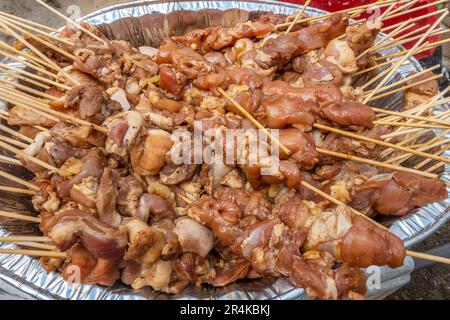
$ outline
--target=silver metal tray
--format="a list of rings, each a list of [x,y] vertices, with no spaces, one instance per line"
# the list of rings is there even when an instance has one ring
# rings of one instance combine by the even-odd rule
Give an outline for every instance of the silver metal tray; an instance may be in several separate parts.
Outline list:
[[[299,10],[300,6],[272,1],[140,1],[109,7],[95,12],[82,19],[101,26],[102,30],[112,38],[129,40],[135,45],[157,45],[160,37],[183,33],[193,28],[204,27],[212,25],[222,25],[226,26],[245,21],[253,14],[262,11],[286,14],[293,14]],[[303,289],[293,287],[287,279],[248,281],[239,282],[220,289],[208,287],[199,288],[190,287],[181,294],[174,296],[158,293],[150,289],[134,292],[128,287],[119,284],[112,288],[105,288],[100,286],[82,285],[77,288],[70,288],[58,273],[47,274],[39,265],[39,260],[24,256],[9,255],[0,255],[0,295],[5,292],[9,298],[32,299],[97,299],[120,300],[163,299],[309,299],[305,294]],[[414,245],[432,234],[450,218],[450,199],[432,204],[414,211],[402,218],[385,222],[390,224],[391,230],[404,240],[407,247]],[[382,297],[408,282],[410,273],[413,269],[413,261],[408,257],[403,267],[393,270],[386,267],[381,268],[381,288],[369,289],[367,296],[372,299]],[[32,207],[28,198],[0,192],[0,209],[22,212],[30,211]],[[15,234],[31,234],[37,230],[33,225],[5,220],[0,220],[0,236]],[[399,69],[394,79],[404,78],[409,72],[423,70],[417,60],[411,58]],[[386,99],[380,99],[376,105],[395,110],[401,105],[402,94],[399,93]],[[0,164],[1,169],[22,177],[27,177],[26,171]],[[320,9],[308,8],[307,13],[311,15],[324,14]],[[449,167],[447,165],[440,178],[446,181],[450,181],[448,174]],[[396,47],[384,52],[389,53],[402,50],[402,47]],[[0,183],[7,186],[8,182],[0,178]],[[5,248],[13,248],[13,245],[1,245]],[[450,156],[449,150],[444,156]],[[387,37],[383,34],[379,37]]]

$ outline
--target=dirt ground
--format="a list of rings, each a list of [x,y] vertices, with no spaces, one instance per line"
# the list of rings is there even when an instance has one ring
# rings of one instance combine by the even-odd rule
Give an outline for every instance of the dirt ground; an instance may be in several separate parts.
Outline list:
[[[450,299],[450,266],[435,265],[415,272],[412,274],[410,283],[389,297],[388,299],[396,300],[419,299]],[[15,0],[13,1],[0,1],[0,10],[25,18],[54,27],[58,27],[62,25],[64,21],[31,0]],[[114,4],[129,2],[130,0],[125,1],[109,0],[47,0],[49,4],[68,15],[78,8],[69,6],[77,5],[80,9],[81,16],[85,15],[95,10]],[[450,242],[450,223],[448,223],[433,236],[412,249],[419,251],[425,251],[434,247]],[[447,66],[450,57],[450,46],[443,49]]]

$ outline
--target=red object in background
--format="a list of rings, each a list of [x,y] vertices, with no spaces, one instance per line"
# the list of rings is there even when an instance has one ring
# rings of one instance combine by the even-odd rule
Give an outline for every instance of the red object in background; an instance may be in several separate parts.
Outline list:
[[[371,3],[376,2],[376,0],[312,0],[309,6],[332,12],[334,12],[360,6]],[[388,19],[383,21],[383,27],[393,25],[406,20],[410,18],[414,18],[425,15],[438,10],[436,6],[431,6],[426,8],[418,10],[414,12],[403,15],[396,18]],[[431,25],[438,19],[438,15],[422,19],[416,22],[416,29],[426,25]],[[416,58],[421,59],[433,55],[435,48],[428,50],[420,53],[416,55]],[[414,8],[423,6],[436,0],[422,0],[411,6]],[[304,4],[306,0],[282,0],[282,2],[287,2],[297,4]],[[428,37],[426,41],[435,42],[440,40],[440,35]],[[417,40],[404,44],[404,46],[409,49],[414,46]],[[404,33],[399,34],[398,36],[412,31],[414,28],[410,28]],[[362,15],[362,17],[366,17],[374,13],[372,12],[369,14]],[[389,7],[385,7],[380,10],[383,12]],[[392,32],[395,28],[388,31]],[[396,6],[393,10],[402,4]]]

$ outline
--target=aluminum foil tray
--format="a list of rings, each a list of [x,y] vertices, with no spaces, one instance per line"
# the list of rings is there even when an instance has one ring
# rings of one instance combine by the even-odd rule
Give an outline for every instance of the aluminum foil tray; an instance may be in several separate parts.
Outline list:
[[[299,10],[300,6],[272,1],[139,1],[115,6],[96,11],[82,19],[100,26],[111,39],[125,39],[131,41],[135,46],[146,45],[157,46],[161,37],[184,33],[192,29],[216,25],[230,26],[247,20],[260,12],[272,12],[286,14],[293,14]],[[25,256],[11,255],[0,255],[0,295],[10,298],[27,299],[95,299],[118,300],[169,299],[309,299],[302,289],[293,287],[287,279],[243,281],[220,289],[208,287],[199,288],[189,287],[182,294],[174,296],[158,293],[150,289],[146,289],[136,292],[125,286],[119,284],[112,288],[89,285],[82,285],[77,288],[70,288],[58,273],[47,274],[39,265],[38,260]],[[450,218],[450,199],[415,210],[403,218],[382,222],[389,225],[392,231],[404,240],[407,247],[414,245],[432,234]],[[404,266],[393,270],[386,267],[381,268],[381,288],[368,290],[367,298],[372,299],[384,297],[409,281],[409,275],[413,268],[412,258],[407,257]],[[32,208],[29,198],[19,196],[0,191],[0,210],[8,210],[18,212],[31,212]],[[34,225],[0,218],[0,236],[14,235],[29,235],[38,231]],[[417,60],[410,58],[398,70],[393,80],[405,77],[409,72],[423,70]],[[403,95],[399,93],[387,99],[378,99],[377,106],[395,110],[401,106]],[[28,172],[0,163],[1,169],[23,178],[31,178]],[[308,8],[306,12],[310,15],[319,15],[325,12],[314,8]],[[450,181],[448,164],[440,177],[446,181]],[[402,50],[402,46],[388,49],[385,54]],[[11,184],[0,177],[0,184],[5,185]],[[13,248],[14,245],[3,244],[2,248]],[[388,37],[381,33],[380,38]],[[445,156],[450,155],[448,150]]]

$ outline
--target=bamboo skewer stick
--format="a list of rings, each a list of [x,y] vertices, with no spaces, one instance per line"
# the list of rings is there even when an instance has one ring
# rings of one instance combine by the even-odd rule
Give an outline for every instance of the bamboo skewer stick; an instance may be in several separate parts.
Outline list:
[[[4,16],[3,15],[3,19],[7,21],[27,29],[46,37],[47,37],[60,42],[69,46],[73,46],[75,44],[74,43],[64,38],[56,36],[50,33],[46,32],[27,24],[20,22],[16,20],[15,21],[16,17],[14,19]],[[58,33],[58,32],[59,31],[55,30],[51,32]],[[0,11],[0,15],[2,15],[1,13]]]
[[[385,76],[371,93],[365,98],[363,102],[366,103],[377,93],[380,88],[381,87],[393,76],[396,71],[397,68],[405,61],[414,54],[419,47],[429,35],[442,21],[448,14],[449,13],[446,9],[443,15],[434,22],[430,29],[426,32],[421,37],[408,53],[394,65],[392,70]]]
[[[35,35],[27,31],[16,24],[9,21],[9,20],[0,17],[0,21],[1,21],[10,27],[35,40],[41,43],[51,49],[72,60],[76,60],[76,57],[51,43],[42,38]]]
[[[15,15],[12,15],[2,11],[0,11],[0,16],[2,16],[19,21],[23,22],[30,25],[52,32],[56,33],[60,31],[45,25],[40,24],[30,20],[25,19]]]
[[[64,252],[49,251],[33,250],[10,249],[9,249],[0,249],[0,254],[14,254],[30,256],[39,257],[46,257],[63,258],[67,258],[67,254]]]
[[[60,88],[65,90],[69,90],[72,88],[68,86],[46,78],[26,71],[25,70],[17,69],[5,64],[1,63],[0,62],[0,67],[4,68],[5,69],[28,76],[30,78],[36,79],[49,84]]]
[[[2,241],[5,243],[9,243],[17,245],[23,247],[38,249],[53,251],[57,250],[58,248],[54,245],[40,243],[30,242],[25,242],[7,241]]]
[[[399,122],[379,121],[374,121],[373,123],[377,125],[395,126],[402,127],[407,127],[424,128],[443,129],[449,128],[450,124],[448,122],[446,126],[440,125],[430,124],[411,122]]]
[[[401,146],[370,138],[349,132],[320,124],[316,124],[313,125],[315,128],[339,134],[359,140],[368,142],[386,147],[392,148],[401,151],[423,157],[427,158],[431,158],[438,161],[442,161],[450,164],[450,159],[440,157],[430,154],[422,152]]]
[[[385,168],[397,171],[401,171],[415,174],[430,178],[437,178],[438,176],[434,174],[431,174],[413,169],[406,167],[399,166],[373,160],[359,157],[351,155],[344,154],[320,148],[315,148],[319,153],[344,159],[364,163],[371,165]]]
[[[110,44],[106,41],[107,40],[102,39],[93,33],[82,26],[71,19],[67,17],[55,9],[44,2],[40,0],[34,0],[38,3],[45,7],[52,12],[68,22],[74,25],[82,31],[96,40],[101,42],[107,46]]]
[[[9,70],[0,66],[0,71],[6,74],[8,78],[16,79],[17,80],[21,80],[33,85],[37,86],[45,90],[46,90],[50,88],[50,86],[44,84],[36,81],[29,78],[15,73],[11,70]]]
[[[410,22],[416,22],[421,20],[427,18],[438,15],[443,14],[448,10],[446,9],[440,9],[442,10],[435,11],[428,14],[422,15],[418,17],[414,18],[411,19]],[[393,25],[392,25],[381,29],[380,31],[385,33],[390,30],[395,29],[399,25],[402,23],[398,23]],[[408,13],[407,11],[406,13]],[[391,16],[390,18],[392,18]]]
[[[387,20],[398,17],[403,15],[412,13],[429,7],[443,3],[449,2],[447,1],[449,0],[439,0],[441,1],[437,1],[413,8],[400,12],[390,15],[384,20]],[[409,3],[405,4],[408,5],[412,5]]]
[[[380,47],[381,48],[385,46],[382,44],[391,39],[388,37],[385,38],[376,43],[374,43],[374,46],[369,48],[364,51],[359,55],[355,59],[358,60],[367,54],[371,52],[374,52],[379,51]],[[416,25],[415,23],[409,24],[408,25],[409,21],[405,21],[405,22],[397,27],[390,35],[390,37],[393,37],[399,33],[404,31],[415,26]],[[421,27],[421,28],[411,31],[412,33],[416,33],[420,31],[420,29],[423,29],[428,27],[426,26]]]
[[[34,192],[30,190],[26,189],[17,188],[4,186],[0,186],[0,191],[15,193],[27,195],[34,195]]]
[[[0,211],[0,217],[2,217],[16,219],[31,222],[40,223],[41,221],[41,219],[40,218],[27,215],[20,214],[4,211]]]
[[[13,153],[17,156],[24,158],[51,171],[51,172],[55,172],[63,176],[68,176],[72,175],[70,172],[57,168],[37,158],[33,157],[22,151],[13,147],[12,146],[1,141],[0,142],[0,148],[2,148]]]
[[[393,164],[395,163],[400,164],[403,162],[404,162],[409,159],[413,155],[399,155],[399,156],[389,159],[384,162],[388,163]],[[415,150],[420,152],[429,150],[441,145],[441,144],[450,142],[450,139],[447,139],[443,141],[439,141],[433,144],[427,145],[419,148]],[[435,156],[435,154],[432,155]]]
[[[63,74],[66,78],[72,82],[77,85],[81,85],[80,84],[77,80],[72,77],[67,73],[58,65],[30,43],[17,33],[13,30],[0,18],[0,26],[7,31],[12,34],[12,36],[22,43],[23,44],[37,55],[44,61],[48,62],[52,68],[53,69]]]
[[[34,65],[40,68],[46,68],[53,69],[53,67],[49,64],[38,57],[17,49],[13,47],[2,41],[0,41],[0,47],[7,50],[17,55],[18,56],[22,57],[28,61],[29,63]],[[0,31],[1,33],[1,28]]]
[[[295,18],[289,26],[285,32],[285,34],[288,34],[296,24],[298,20],[303,14],[309,5],[311,1],[312,0],[307,0],[300,11],[299,12],[296,16]]]
[[[0,124],[0,130],[1,130],[19,138],[24,141],[29,142],[27,143],[32,143],[33,141],[34,140],[22,134],[21,133],[11,129],[11,128],[5,126]]]
[[[383,91],[400,85],[410,80],[414,79],[428,71],[432,71],[440,67],[439,65],[435,65],[422,71],[415,73],[414,74],[395,82],[380,88],[380,91]],[[373,90],[371,90],[364,92],[364,95],[366,95],[372,91]]]
[[[418,170],[422,168],[430,162],[433,161],[429,159],[425,159],[425,160],[414,166],[414,168],[417,168]],[[450,148],[450,144],[439,150],[434,154],[439,155],[440,155],[449,150]],[[434,170],[434,169],[429,171],[427,170],[434,168],[432,167],[424,171],[429,172],[435,171]],[[442,162],[438,162],[439,166],[442,164],[443,166],[443,163]]]
[[[0,78],[0,83],[2,83],[8,86],[12,86],[24,91],[30,93],[34,95],[39,96],[45,99],[52,100],[57,100],[57,98],[56,97],[45,93],[28,87],[20,84],[18,83],[14,83],[6,80],[2,78]]]
[[[0,140],[8,143],[12,145],[16,146],[20,148],[26,148],[27,146],[27,145],[21,142],[14,139],[12,139],[8,137],[0,135]],[[9,163],[16,163],[15,159],[7,160],[4,157],[6,156],[1,156],[3,161],[9,161]]]
[[[2,50],[0,50],[0,55],[6,57],[22,64],[40,73],[44,74],[53,78],[61,81],[61,78],[57,75],[56,74],[46,70],[41,67],[39,67],[27,61],[17,58],[17,57]]]
[[[38,103],[33,105],[33,106],[20,103],[17,101],[12,102],[22,107],[31,109],[35,111],[41,111],[49,116],[53,115],[57,117],[57,120],[61,119],[73,124],[90,127],[96,130],[106,134],[108,132],[107,128],[100,126],[84,120],[79,119],[75,117],[57,111],[50,108],[44,104],[44,105]],[[6,100],[8,98],[7,94],[4,94],[4,90],[0,89],[0,97]]]
[[[54,242],[49,237],[43,236],[8,236],[6,237],[0,237],[0,242],[14,241],[15,242],[26,242],[45,243],[49,243]]]
[[[416,52],[416,53],[420,53],[422,52],[441,45],[446,43],[450,42],[450,38],[448,39],[446,39],[430,43],[426,45],[421,49]],[[387,59],[394,57],[401,56],[407,53],[410,50],[405,50],[401,51],[390,54],[384,56],[376,57],[375,58],[376,61]]]
[[[12,165],[21,166],[22,166],[22,163],[16,159],[11,158],[1,155],[0,156],[0,162]],[[2,136],[0,139],[0,141],[4,141]]]
[[[6,172],[0,170],[0,177],[2,177],[22,185],[32,190],[34,190],[36,191],[40,190],[38,186],[34,185],[34,184],[27,181],[19,178]]]

